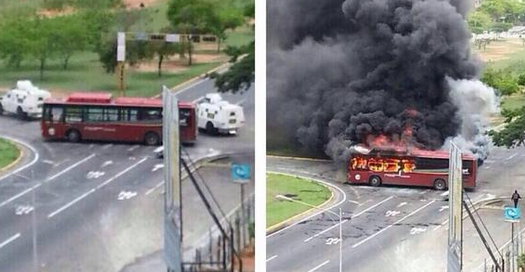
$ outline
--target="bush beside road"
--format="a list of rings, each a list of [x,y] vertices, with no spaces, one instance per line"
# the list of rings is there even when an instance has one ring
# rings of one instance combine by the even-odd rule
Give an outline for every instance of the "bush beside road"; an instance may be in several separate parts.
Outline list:
[[[0,138],[0,170],[12,163],[18,158],[20,154],[20,150],[15,145],[8,141]]]
[[[312,209],[309,206],[284,200],[277,199],[276,195],[283,195],[290,198],[316,206],[320,205],[327,201],[330,197],[331,193],[329,189],[312,181],[300,178],[284,175],[267,173],[267,190],[266,201],[267,227],[273,226],[305,211]]]

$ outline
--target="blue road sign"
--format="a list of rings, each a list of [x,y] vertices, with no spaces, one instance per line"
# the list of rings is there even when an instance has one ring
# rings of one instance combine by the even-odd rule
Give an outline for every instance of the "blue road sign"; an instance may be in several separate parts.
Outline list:
[[[521,212],[519,208],[509,207],[504,207],[504,219],[507,220],[513,220],[511,221],[519,220],[521,217]]]
[[[237,164],[233,163],[231,166],[231,172],[232,178],[234,182],[245,183],[249,182],[250,176],[250,166],[247,164]]]

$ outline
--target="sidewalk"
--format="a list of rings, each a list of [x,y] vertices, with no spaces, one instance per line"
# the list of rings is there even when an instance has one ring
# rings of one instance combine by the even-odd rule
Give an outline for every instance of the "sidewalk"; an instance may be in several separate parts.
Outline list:
[[[138,259],[134,262],[124,267],[120,272],[160,272],[160,271],[164,272],[168,271],[163,259],[162,252],[163,251],[159,251],[152,254]]]

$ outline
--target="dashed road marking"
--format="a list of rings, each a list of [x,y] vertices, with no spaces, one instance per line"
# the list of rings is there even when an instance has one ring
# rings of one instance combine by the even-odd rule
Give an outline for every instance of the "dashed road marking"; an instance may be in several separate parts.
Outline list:
[[[354,218],[355,218],[376,207],[394,198],[394,196],[391,196],[374,205],[360,212],[353,216],[351,217]]]
[[[303,241],[306,243],[319,236],[329,231],[334,228],[339,226],[340,223],[337,223],[337,224],[330,227],[329,228],[322,231],[318,233],[313,236],[306,239]],[[341,223],[341,225],[347,222],[349,220],[343,220]]]
[[[404,217],[392,224],[391,224],[377,232],[370,236],[353,245],[352,248],[355,248],[374,238],[375,237],[380,234],[391,228],[391,227],[400,223],[408,218],[413,215],[427,207],[435,202],[437,200],[433,200],[428,203],[414,211]]]
[[[139,145],[135,145],[127,149],[127,151],[131,152],[140,147]]]
[[[407,202],[403,202],[398,205],[396,206],[399,208],[404,206],[408,204]]]
[[[512,159],[518,155],[518,153],[514,153],[514,154],[510,156],[505,160],[508,161]]]
[[[127,200],[132,198],[136,196],[137,194],[137,192],[131,191],[121,191],[118,196],[117,199],[120,200]]]
[[[95,154],[91,154],[91,155],[72,165],[54,175],[46,180],[45,182],[49,182],[53,180],[67,172],[81,164],[89,160],[94,157],[95,157]]]
[[[155,187],[154,187],[148,190],[145,194],[145,195],[149,195],[150,194],[161,187],[164,183],[164,181],[159,182]]]
[[[98,179],[100,177],[105,175],[105,172],[99,171],[90,171],[86,176],[87,179]]]
[[[306,271],[309,272],[313,272],[322,267],[330,262],[328,259],[327,261],[326,261],[310,270]]]
[[[278,257],[278,255],[275,255],[271,257],[266,260],[266,262],[268,262]]]
[[[164,164],[157,164],[153,167],[152,172],[155,172],[160,169],[164,168]]]
[[[21,205],[23,206],[18,206],[15,210],[15,214],[18,215],[23,215],[31,213],[34,209],[34,207],[29,205]]]
[[[91,189],[91,190],[78,197],[72,201],[60,208],[53,212],[48,215],[48,218],[51,218],[63,211],[70,207],[81,200],[88,196],[94,192],[95,192],[95,189]]]
[[[10,243],[17,239],[21,236],[21,233],[18,233],[14,235],[5,241],[1,243],[0,244],[0,249],[4,247]]]
[[[43,184],[39,183],[34,186],[29,188],[18,194],[5,201],[0,204],[0,208],[15,200],[24,195],[41,186]]]
[[[109,161],[105,161],[102,165],[101,167],[103,168],[113,164],[113,161],[111,160],[107,160]]]
[[[441,206],[439,210],[439,212],[443,212],[444,210],[449,209],[449,206]]]
[[[113,177],[109,179],[103,183],[97,186],[96,189],[100,189],[107,185],[116,179],[124,174],[137,166],[147,160],[147,158],[143,158],[143,159],[132,165],[124,170]]]

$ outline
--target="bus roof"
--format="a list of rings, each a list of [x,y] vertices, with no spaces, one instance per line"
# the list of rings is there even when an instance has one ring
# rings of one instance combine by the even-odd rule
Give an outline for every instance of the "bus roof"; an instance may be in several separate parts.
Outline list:
[[[354,154],[358,153],[365,154],[373,153],[374,154],[380,153],[385,155],[418,157],[427,158],[445,159],[449,159],[449,152],[441,150],[427,150],[416,148],[415,147],[410,149],[408,148],[402,151],[398,149],[381,149],[376,147],[372,148],[366,147],[362,145],[358,145],[353,149],[355,150]],[[468,160],[476,160],[474,156],[467,154],[463,153],[461,158]],[[360,152],[364,150],[366,152]]]
[[[48,99],[44,102],[47,104],[78,105],[102,105],[119,106],[142,107],[162,107],[162,100],[156,98],[134,97],[119,97],[112,99],[112,93],[96,92],[91,93],[83,92],[77,92],[71,94],[67,97],[62,99]],[[189,102],[183,102],[179,101],[179,108],[194,108],[193,103]]]

